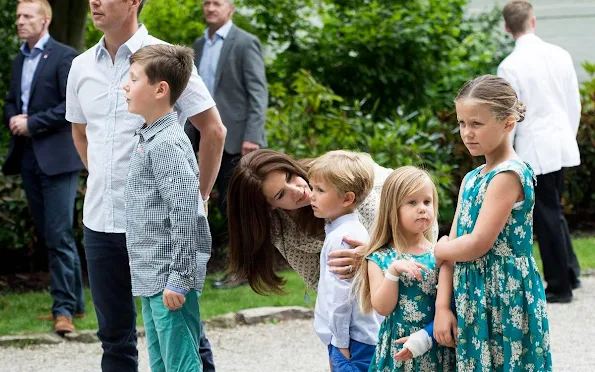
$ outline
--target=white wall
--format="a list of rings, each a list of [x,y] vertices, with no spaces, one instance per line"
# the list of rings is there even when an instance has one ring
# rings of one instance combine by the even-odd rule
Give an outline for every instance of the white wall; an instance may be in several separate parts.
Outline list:
[[[595,64],[595,0],[535,0],[531,2],[535,10],[537,21],[536,34],[544,40],[563,47],[572,55],[579,80],[587,80],[587,75],[581,65],[585,60]],[[470,14],[491,9],[495,5],[503,6],[508,1],[504,0],[471,0],[467,10]]]

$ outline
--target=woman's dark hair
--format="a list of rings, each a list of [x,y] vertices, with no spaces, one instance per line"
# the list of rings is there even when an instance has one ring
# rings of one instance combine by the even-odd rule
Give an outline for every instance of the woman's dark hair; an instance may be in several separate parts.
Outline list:
[[[307,181],[307,169],[287,155],[272,150],[262,149],[250,153],[242,158],[232,174],[227,191],[227,210],[229,234],[230,265],[229,272],[238,280],[247,280],[254,291],[260,294],[272,293],[281,293],[285,281],[275,273],[274,269],[276,249],[272,241],[271,231],[273,218],[279,218],[268,203],[263,192],[263,182],[271,172],[277,171],[301,177]],[[301,231],[310,236],[320,236],[324,231],[324,220],[315,217],[311,208],[306,207],[295,210],[295,218],[296,224]]]

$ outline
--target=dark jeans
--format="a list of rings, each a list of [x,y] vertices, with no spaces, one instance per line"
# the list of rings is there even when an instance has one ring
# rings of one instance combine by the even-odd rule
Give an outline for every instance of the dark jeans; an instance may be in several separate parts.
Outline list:
[[[537,176],[537,183],[535,190],[534,226],[543,264],[544,278],[547,283],[546,292],[561,295],[572,295],[572,285],[578,282],[580,274],[580,267],[573,248],[567,222],[564,216],[561,201],[564,185],[564,173],[563,169],[559,171]]]
[[[80,260],[73,234],[73,218],[79,171],[70,172],[52,176],[45,175],[39,167],[32,148],[27,146],[23,151],[22,166],[22,181],[39,239],[40,243],[47,249],[51,282],[50,294],[53,299],[52,312],[54,316],[64,315],[70,317],[77,313],[84,313],[85,309]]]
[[[136,328],[136,310],[131,288],[131,279],[125,234],[96,232],[84,227],[84,242],[88,268],[90,285],[97,316],[99,329],[97,333],[104,351],[101,364],[103,372],[138,371],[138,360]],[[199,351],[203,365],[203,371],[215,372],[210,345],[201,328],[201,335]]]

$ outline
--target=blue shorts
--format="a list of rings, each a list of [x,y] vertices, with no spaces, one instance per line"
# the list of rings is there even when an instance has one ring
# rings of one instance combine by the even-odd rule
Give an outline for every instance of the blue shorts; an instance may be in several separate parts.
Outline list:
[[[354,340],[350,340],[349,348],[351,357],[349,360],[345,358],[339,349],[332,345],[328,345],[329,357],[332,368],[332,372],[367,372],[369,368],[371,361],[375,351],[375,345],[364,344]]]

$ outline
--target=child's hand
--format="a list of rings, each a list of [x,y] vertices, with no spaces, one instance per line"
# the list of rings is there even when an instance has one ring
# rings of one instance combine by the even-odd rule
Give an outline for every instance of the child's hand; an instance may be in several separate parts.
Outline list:
[[[402,349],[397,353],[393,356],[395,360],[400,361],[405,361],[409,360],[413,358],[413,354],[412,353],[408,348],[405,347]],[[398,344],[402,344],[406,342],[409,338],[408,335],[407,337],[403,337],[397,340],[396,343]]]
[[[349,348],[338,348],[338,349],[344,357],[348,360],[352,359],[351,358]]]
[[[451,347],[456,347],[457,329],[457,322],[456,318],[450,308],[438,308],[437,306],[436,310],[434,324],[434,337],[438,343],[444,346]]]
[[[181,308],[185,302],[185,297],[184,295],[168,289],[165,289],[163,293],[163,302],[166,307],[170,310],[177,310]]]
[[[397,275],[404,273],[411,277],[416,279],[420,281],[422,280],[421,270],[428,271],[427,267],[421,264],[414,261],[404,260],[396,260],[392,262],[391,267],[396,271]]]

